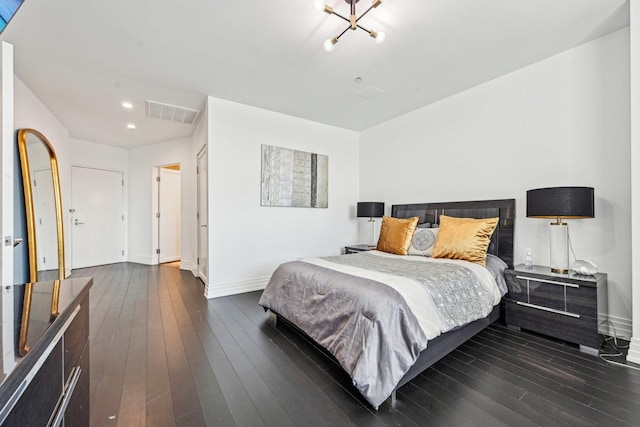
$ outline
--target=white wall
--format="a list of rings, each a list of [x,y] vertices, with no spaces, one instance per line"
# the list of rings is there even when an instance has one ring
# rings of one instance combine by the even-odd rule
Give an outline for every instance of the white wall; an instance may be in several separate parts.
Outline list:
[[[62,201],[62,208],[64,219],[65,249],[65,255],[69,253],[71,243],[70,236],[70,217],[68,209],[70,201],[71,187],[70,167],[69,132],[63,125],[21,80],[16,76],[14,81],[15,99],[14,109],[15,113],[14,123],[15,129],[30,128],[37,130],[44,134],[55,150],[58,162]],[[70,258],[66,255],[65,262],[67,273],[70,272]]]
[[[236,103],[209,97],[208,103],[209,131],[210,137],[208,145],[209,167],[209,285],[205,294],[210,297],[263,288],[271,274],[280,263],[302,257],[340,254],[343,246],[357,241],[357,230],[355,216],[355,205],[358,200],[358,133]],[[264,207],[260,206],[261,144],[265,144],[328,155],[329,159],[329,205],[327,209],[307,208]]]
[[[516,198],[515,262],[522,262],[525,248],[532,247],[536,264],[549,265],[548,220],[526,218],[526,190],[540,187],[577,185],[595,187],[596,210],[594,219],[568,220],[576,257],[593,260],[609,278],[608,312],[623,335],[630,335],[631,315],[630,165],[629,102],[629,29],[624,29],[607,36],[532,65],[362,132],[360,138],[360,198],[364,200],[385,201],[389,210],[393,203],[431,202],[511,198]]]
[[[632,279],[633,333],[627,358],[628,361],[640,364],[640,259],[638,255],[640,251],[640,1],[634,0],[630,2],[630,55],[631,59],[630,88],[631,140],[631,152],[630,161],[631,165],[632,213]]]
[[[71,165],[76,166],[80,166],[107,170],[122,171],[126,176],[128,161],[128,154],[129,150],[122,148],[75,139],[69,139]]]
[[[180,163],[181,169],[181,247],[182,254],[181,267],[190,269],[195,259],[195,231],[196,193],[194,184],[196,162],[192,152],[192,141],[190,137],[176,140],[142,146],[128,150],[128,261],[146,264],[151,264],[153,257],[152,239],[153,233],[153,227],[157,226],[154,216],[155,212],[153,204],[152,190],[154,181],[153,168],[159,166]]]

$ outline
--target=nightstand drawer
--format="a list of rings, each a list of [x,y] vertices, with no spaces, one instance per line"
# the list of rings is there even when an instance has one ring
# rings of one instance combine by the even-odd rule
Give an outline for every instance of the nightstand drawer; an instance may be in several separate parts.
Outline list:
[[[554,280],[552,276],[546,279],[532,277],[522,274],[507,274],[506,278],[509,289],[508,299],[530,307],[553,312],[560,312],[574,317],[585,316],[597,318],[597,288],[564,281]]]
[[[577,343],[594,348],[599,348],[602,343],[602,337],[598,332],[597,318],[585,316],[575,317],[543,310],[536,308],[517,304],[517,301],[505,300],[505,322],[510,325],[519,327],[571,342]]]

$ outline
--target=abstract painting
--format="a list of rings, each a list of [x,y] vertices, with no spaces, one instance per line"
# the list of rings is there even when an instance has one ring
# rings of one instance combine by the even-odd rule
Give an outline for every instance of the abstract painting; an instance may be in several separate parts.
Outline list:
[[[328,208],[328,156],[262,144],[261,206]]]

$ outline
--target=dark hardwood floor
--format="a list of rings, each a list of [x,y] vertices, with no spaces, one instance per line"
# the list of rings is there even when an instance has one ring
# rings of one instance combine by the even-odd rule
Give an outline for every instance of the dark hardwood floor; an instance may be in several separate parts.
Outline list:
[[[261,292],[256,292],[210,300],[203,298],[203,286],[191,273],[167,266],[151,267],[134,264],[117,264],[74,271],[74,276],[94,275],[94,286],[91,292],[91,426],[329,426],[352,425],[377,426],[391,425],[476,426],[619,426],[640,425],[640,372],[607,364],[595,357],[580,353],[574,347],[536,335],[509,329],[501,325],[493,325],[399,390],[397,409],[386,404],[378,411],[371,410],[351,385],[347,374],[287,326],[274,327],[267,322],[268,315],[257,304]]]

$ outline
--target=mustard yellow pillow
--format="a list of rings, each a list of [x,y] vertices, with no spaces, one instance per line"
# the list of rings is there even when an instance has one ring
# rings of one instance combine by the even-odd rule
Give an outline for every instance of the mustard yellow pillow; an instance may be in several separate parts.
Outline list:
[[[486,267],[486,256],[491,237],[498,223],[499,218],[476,219],[470,218],[459,218],[440,215],[440,230],[433,250],[432,257],[437,258],[460,259],[480,264]]]
[[[419,219],[418,217],[414,217],[407,219],[401,219],[385,216],[383,216],[380,235],[377,245],[377,250],[400,255],[406,255]]]

